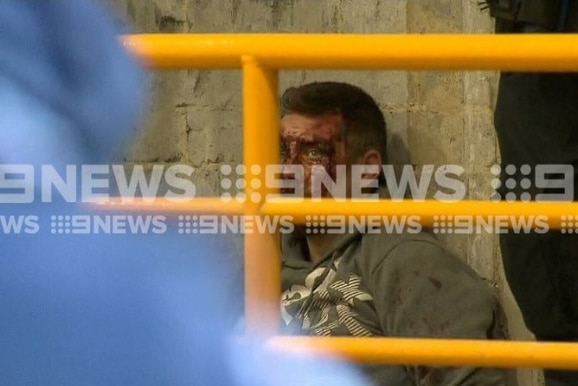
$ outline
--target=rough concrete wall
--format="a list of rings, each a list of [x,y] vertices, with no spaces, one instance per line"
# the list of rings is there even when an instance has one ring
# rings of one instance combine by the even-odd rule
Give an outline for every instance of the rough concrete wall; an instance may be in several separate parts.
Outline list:
[[[487,199],[491,193],[489,167],[498,162],[499,155],[492,124],[492,108],[496,92],[497,72],[472,72],[339,71],[284,71],[280,79],[281,90],[288,86],[319,80],[338,80],[349,81],[362,87],[375,97],[386,114],[390,135],[390,154],[394,163],[412,162],[418,169],[425,164],[455,164],[463,166],[466,171],[462,177],[471,199]],[[109,0],[116,8],[121,19],[126,20],[134,32],[179,32],[202,33],[253,32],[366,33],[484,33],[494,31],[488,14],[481,13],[474,0],[325,0]],[[133,146],[127,154],[127,162],[184,162],[192,164],[197,170],[194,180],[202,195],[219,195],[222,189],[219,183],[219,165],[242,163],[242,122],[241,73],[237,71],[191,71],[160,71],[153,74],[150,85],[154,93],[149,114]],[[530,339],[503,276],[497,236],[483,235],[441,235],[443,242],[479,272],[495,289],[508,313],[512,339]],[[519,385],[536,385],[540,383],[537,370],[519,372]]]

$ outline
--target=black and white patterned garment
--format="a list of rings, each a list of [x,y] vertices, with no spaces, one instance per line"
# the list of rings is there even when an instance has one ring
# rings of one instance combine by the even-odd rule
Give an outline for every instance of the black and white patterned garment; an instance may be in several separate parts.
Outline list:
[[[347,251],[338,257],[336,252],[332,259],[324,265],[315,267],[310,272],[299,270],[303,280],[292,285],[281,294],[281,312],[283,320],[290,330],[320,336],[365,336],[380,335],[377,325],[378,321],[373,302],[373,297],[362,285],[361,277],[347,269],[340,269],[343,261],[347,256]],[[364,310],[361,315],[359,310]]]
[[[286,239],[282,246],[283,257],[281,306],[284,334],[294,335],[370,337],[374,336],[487,339],[503,339],[503,313],[495,296],[481,278],[461,260],[445,251],[431,234],[346,234],[335,240],[334,247],[317,263],[310,262],[300,247]],[[500,369],[461,367],[453,368],[414,366],[360,364],[360,369],[367,377],[368,385],[425,386],[451,385],[472,386],[503,386],[507,384],[505,371]]]

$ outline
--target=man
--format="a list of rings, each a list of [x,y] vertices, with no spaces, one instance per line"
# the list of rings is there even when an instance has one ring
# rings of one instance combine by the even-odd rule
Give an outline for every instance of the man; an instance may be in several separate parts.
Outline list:
[[[502,339],[501,322],[502,314],[499,304],[490,290],[471,268],[444,250],[430,233],[413,230],[397,233],[381,231],[349,229],[339,235],[319,223],[302,229],[283,239],[282,298],[282,314],[288,333],[330,336],[372,336],[481,339]],[[304,196],[351,197],[349,190],[359,191],[373,184],[359,184],[354,180],[353,165],[362,165],[363,182],[373,179],[383,181],[379,171],[386,160],[386,124],[382,113],[374,100],[360,88],[344,83],[322,82],[289,89],[284,93],[281,103],[282,116],[280,128],[283,163],[288,167],[284,176],[288,181],[287,186],[294,186],[297,178],[303,185]],[[365,368],[371,381],[383,385],[503,385],[506,381],[506,372],[498,369],[457,368],[434,368],[422,366],[369,366]],[[324,173],[336,181],[337,194],[318,188],[317,183]],[[347,170],[345,180],[341,172],[344,164]],[[381,196],[387,197],[380,188]]]
[[[575,110],[578,100],[578,73],[507,73],[501,73],[494,122],[501,154],[502,170],[502,185],[499,191],[500,197],[512,200],[541,200],[539,195],[550,194],[544,201],[575,201],[578,193],[578,115]],[[523,315],[526,325],[539,341],[578,341],[578,239],[578,234],[551,230],[545,234],[505,234],[500,237],[501,249],[506,277]],[[571,0],[513,0],[509,1],[489,1],[488,5],[496,23],[496,33],[578,33],[578,2]],[[578,385],[578,372],[544,370],[546,385]],[[564,173],[564,180],[545,174],[556,170]],[[557,185],[558,189],[545,188],[548,184]],[[523,180],[534,182],[524,187]]]

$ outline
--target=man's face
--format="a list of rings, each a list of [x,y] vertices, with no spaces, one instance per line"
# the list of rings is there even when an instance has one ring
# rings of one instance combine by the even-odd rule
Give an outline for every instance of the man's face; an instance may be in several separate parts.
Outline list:
[[[312,181],[317,179],[312,174],[318,175],[321,170],[328,174],[332,179],[336,180],[336,165],[346,165],[347,158],[345,140],[342,136],[343,121],[340,114],[331,114],[315,117],[311,117],[295,114],[288,114],[282,118],[280,130],[281,142],[281,157],[283,165],[288,166],[283,174],[282,179],[296,179],[295,183],[302,184],[304,197],[312,197]],[[302,176],[291,171],[293,166],[302,168],[303,172]],[[319,196],[326,197],[330,196],[326,188],[322,188]],[[293,194],[293,189],[282,189],[282,193]]]

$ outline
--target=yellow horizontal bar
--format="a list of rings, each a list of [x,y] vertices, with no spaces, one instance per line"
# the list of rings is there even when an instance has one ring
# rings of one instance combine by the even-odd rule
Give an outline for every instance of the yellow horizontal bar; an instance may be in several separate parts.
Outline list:
[[[193,198],[187,201],[177,202],[163,198],[152,198],[150,199],[136,198],[130,201],[119,198],[110,198],[101,202],[95,203],[91,207],[101,210],[145,211],[187,213],[212,214],[235,214],[242,215],[245,211],[245,204],[235,200],[227,202],[220,198],[204,197]]]
[[[414,215],[420,217],[419,221],[422,225],[431,226],[436,221],[442,221],[441,215],[446,217],[443,221],[455,221],[456,217],[473,216],[500,218],[511,222],[521,217],[535,216],[541,216],[538,223],[547,224],[554,228],[559,228],[562,222],[578,222],[578,203],[542,202],[502,202],[480,201],[463,201],[450,203],[430,200],[423,201],[403,200],[398,201],[388,200],[321,200],[278,198],[274,197],[267,200],[261,208],[261,214],[271,216],[292,215],[295,223],[303,224],[312,220],[307,217],[312,215],[323,216],[355,216],[356,220],[363,216],[373,215],[386,216],[395,216]],[[568,216],[574,216],[571,221]]]
[[[508,341],[456,340],[370,337],[370,338],[336,337],[272,337],[265,344],[265,349],[273,351],[332,358],[339,357],[360,363],[393,364],[414,364],[448,366],[466,366],[512,368],[541,368],[573,370],[578,369],[578,343],[555,343]]]
[[[123,41],[127,48],[141,58],[146,65],[158,69],[175,69],[196,68],[201,69],[242,68],[241,57],[247,55],[254,57],[261,65],[271,68],[284,69],[306,68],[319,69],[460,70],[572,71],[578,71],[578,34],[519,34],[513,35],[475,34],[262,34],[143,34],[123,36]]]
[[[558,229],[565,222],[569,228],[578,221],[578,203],[544,202],[513,202],[465,201],[450,203],[431,200],[422,201],[404,200],[400,201],[386,200],[327,200],[295,199],[276,197],[270,197],[262,206],[259,214],[265,216],[291,216],[294,223],[303,224],[311,220],[310,216],[344,216],[360,221],[363,216],[418,216],[421,225],[432,226],[435,222],[446,221],[446,223],[459,221],[456,217],[471,217],[489,220],[494,219],[500,223],[514,224],[520,219],[533,218],[532,224],[540,226],[546,224],[551,228]],[[93,204],[94,208],[104,210],[145,211],[232,215],[251,214],[246,211],[246,205],[235,200],[226,202],[220,198],[207,198],[203,197],[184,202],[174,202],[162,198],[148,199],[135,199],[131,201],[124,201],[120,199],[109,199],[100,203]]]

